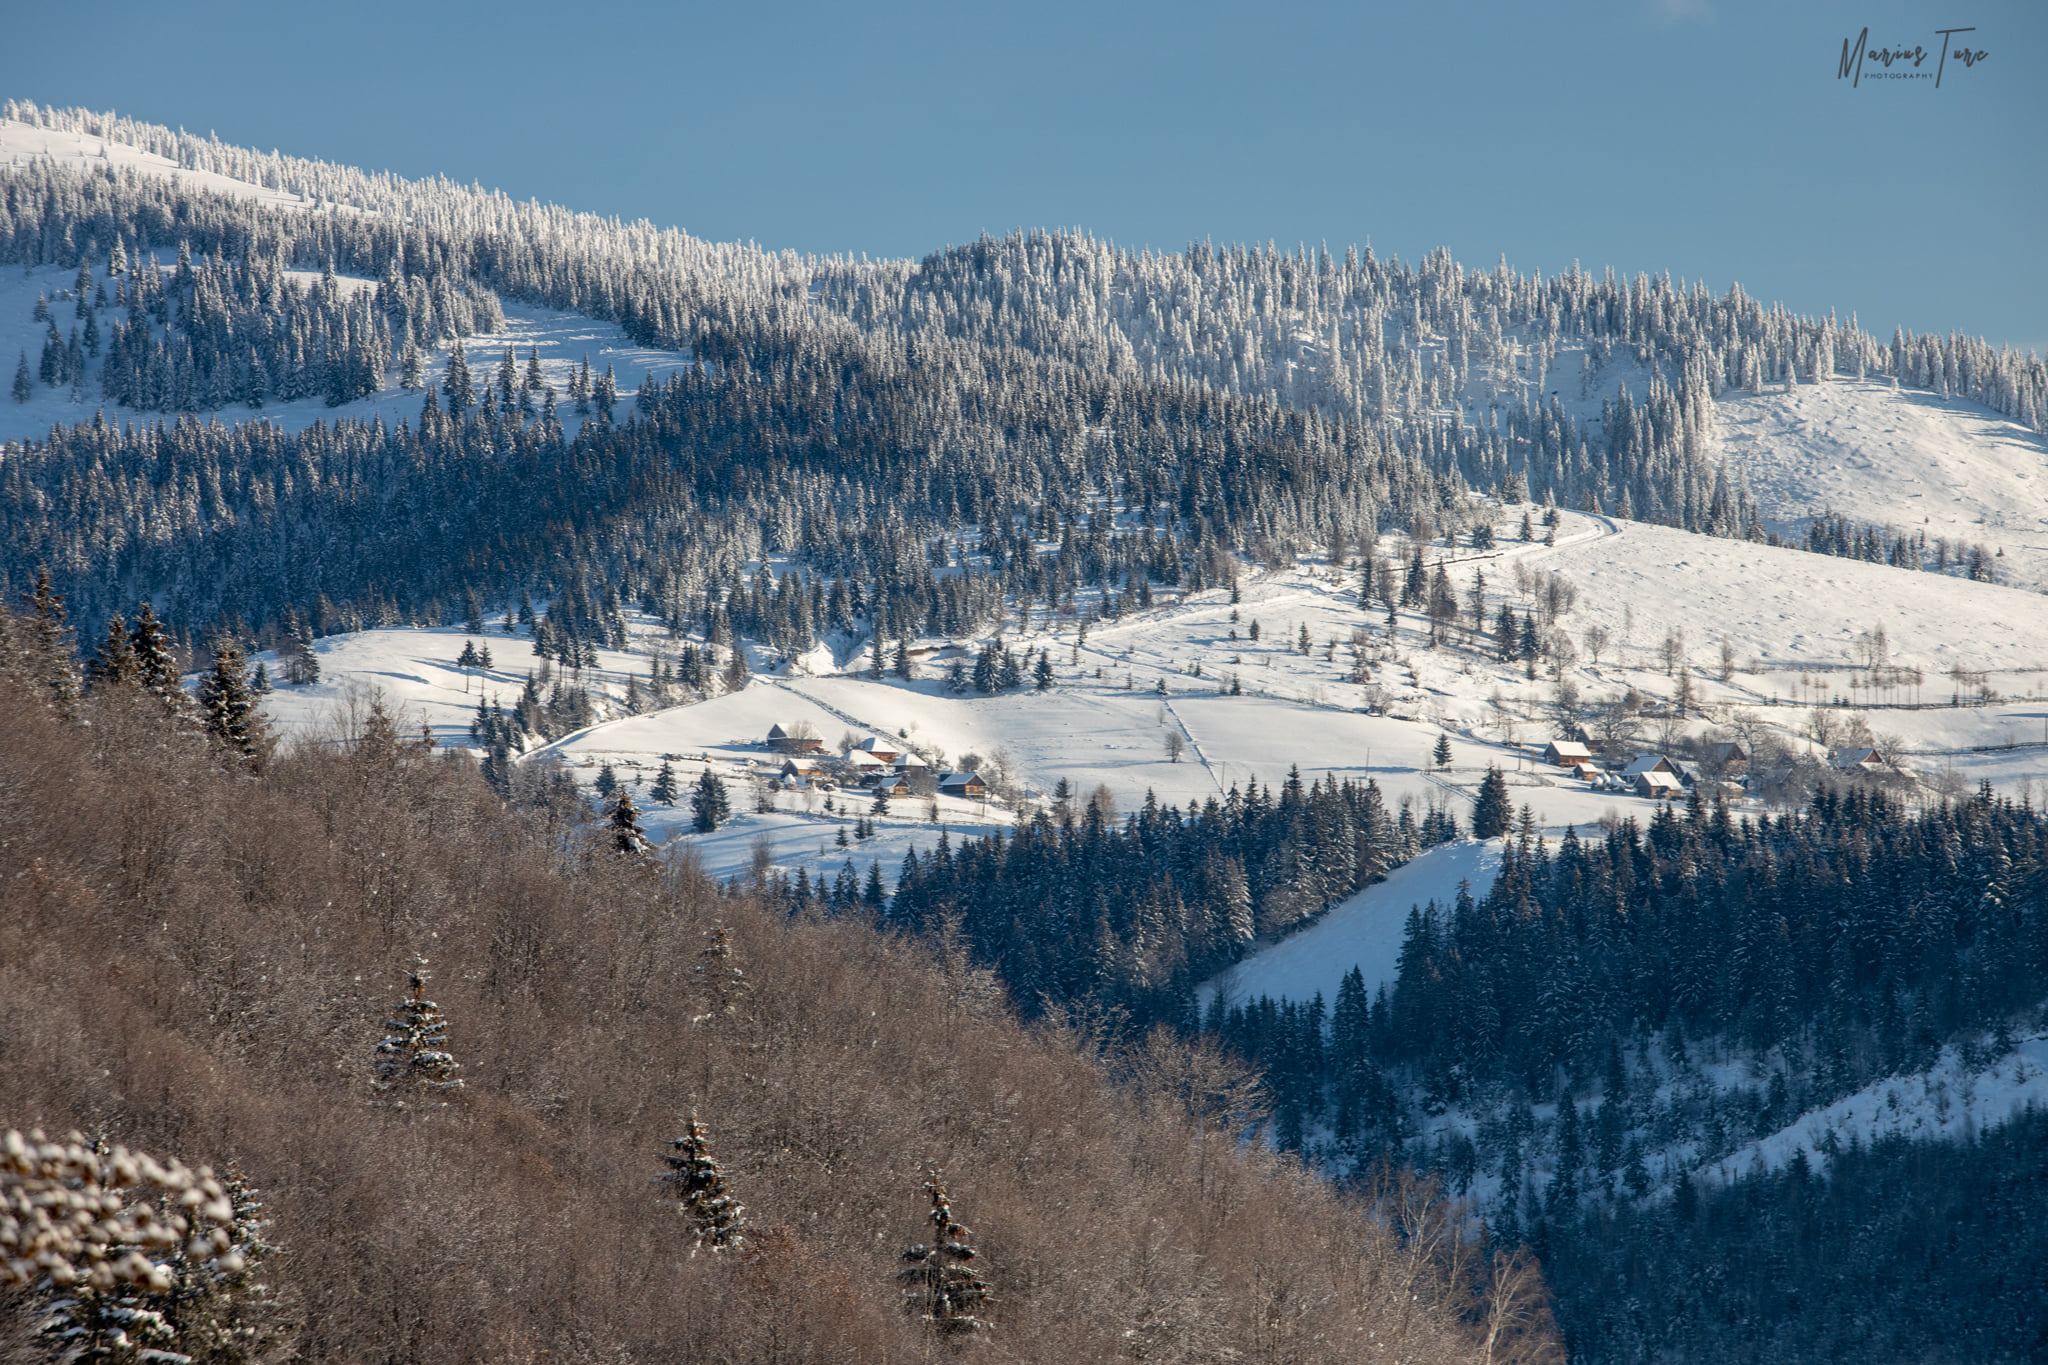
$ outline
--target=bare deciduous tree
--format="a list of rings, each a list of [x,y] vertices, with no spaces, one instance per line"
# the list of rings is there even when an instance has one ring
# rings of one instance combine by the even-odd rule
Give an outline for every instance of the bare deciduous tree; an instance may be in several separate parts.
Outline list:
[[[1602,653],[1607,649],[1611,642],[1611,636],[1605,627],[1595,624],[1587,628],[1582,634],[1581,638],[1592,664],[1597,668]]]

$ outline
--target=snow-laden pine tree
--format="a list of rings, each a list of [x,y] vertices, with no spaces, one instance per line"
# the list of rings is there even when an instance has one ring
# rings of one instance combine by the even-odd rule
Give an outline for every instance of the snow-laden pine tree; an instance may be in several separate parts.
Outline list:
[[[639,857],[649,854],[652,846],[639,822],[639,813],[633,802],[630,789],[620,784],[617,788],[609,823],[609,837],[613,849],[622,856]]]
[[[31,611],[26,663],[36,681],[42,684],[48,700],[59,710],[68,714],[79,698],[79,686],[71,631],[67,623],[64,598],[53,589],[47,569],[38,571],[33,590],[24,596]]]
[[[257,1192],[232,1166],[222,1181],[233,1217],[217,1231],[214,1241],[226,1240],[226,1253],[210,1250],[196,1257],[189,1243],[173,1264],[175,1287],[165,1296],[164,1313],[176,1338],[177,1352],[198,1365],[249,1365],[273,1358],[288,1324],[278,1293],[258,1269],[278,1252],[264,1237],[267,1222]]]
[[[652,799],[665,805],[673,806],[679,794],[676,776],[672,762],[664,760],[650,789],[649,794]]]
[[[954,1220],[942,1173],[935,1170],[924,1186],[932,1204],[926,1217],[932,1226],[934,1241],[911,1244],[900,1256],[904,1267],[897,1273],[905,1308],[935,1332],[948,1336],[962,1336],[986,1330],[988,1323],[980,1314],[994,1299],[992,1286],[973,1264],[979,1255],[969,1240],[971,1230]]]
[[[85,668],[87,686],[95,691],[105,688],[134,686],[140,677],[125,618],[117,613],[110,618],[106,635]]]
[[[312,649],[312,630],[303,613],[295,612],[289,616],[278,649],[287,685],[299,686],[318,681],[320,668],[317,656]]]
[[[709,1148],[708,1133],[693,1111],[683,1135],[671,1141],[672,1153],[663,1158],[670,1169],[663,1182],[675,1191],[682,1214],[690,1224],[695,1248],[715,1252],[740,1245],[744,1241],[745,1209],[728,1191],[726,1177]]]
[[[1504,775],[1498,767],[1490,764],[1477,792],[1472,818],[1472,828],[1475,838],[1486,839],[1496,837],[1507,832],[1513,814],[1512,803]]]
[[[692,984],[702,1003],[702,1012],[692,1018],[692,1024],[737,1017],[740,1002],[751,988],[742,967],[738,964],[728,928],[723,921],[716,921],[711,932],[711,941],[700,952],[692,974]]]
[[[375,1048],[373,1089],[403,1107],[408,1096],[440,1094],[461,1088],[465,1083],[455,1075],[461,1068],[447,1049],[447,1021],[436,1002],[426,998],[427,959],[416,956],[410,963],[408,993],[396,1016],[384,1023],[391,1032]]]
[[[170,643],[149,602],[145,600],[140,604],[130,635],[130,643],[135,662],[138,686],[145,692],[157,698],[170,716],[183,716],[189,714],[190,700],[182,686],[180,671],[171,652]]]
[[[244,764],[256,764],[261,751],[261,719],[255,709],[255,695],[248,677],[245,661],[238,644],[225,638],[215,646],[213,668],[201,679],[197,697],[204,729],[231,755]]]
[[[695,830],[704,833],[715,831],[730,815],[730,802],[724,782],[707,768],[701,776],[692,794],[691,801]]]

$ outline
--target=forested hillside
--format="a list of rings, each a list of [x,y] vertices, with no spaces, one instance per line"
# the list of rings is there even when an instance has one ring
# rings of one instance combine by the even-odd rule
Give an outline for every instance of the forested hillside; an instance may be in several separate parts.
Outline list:
[[[1355,1360],[1381,1346],[1425,1362],[1551,1358],[1540,1286],[1522,1262],[1492,1264],[1423,1192],[1397,1181],[1355,1198],[1242,1138],[1259,1117],[1251,1079],[1215,1053],[1159,1034],[1110,1043],[1081,1016],[1023,1033],[998,982],[955,949],[809,913],[793,919],[746,887],[723,888],[562,806],[507,813],[464,756],[427,750],[370,706],[333,742],[272,752],[224,683],[188,711],[147,642],[135,674],[100,674],[82,700],[58,635],[8,615],[0,690],[0,774],[0,1122],[232,1173],[234,1256],[163,1249],[156,1282],[103,1255],[101,1277],[67,1287],[54,1234],[26,1252],[30,1204],[10,1204],[0,1285],[0,1348],[8,1359],[132,1358],[141,1347],[206,1360],[911,1360],[965,1331],[988,1360]],[[0,1162],[8,1195],[91,1186],[97,1157],[23,1145]]]
[[[1961,335],[1892,336],[1667,277],[1532,273],[1267,243],[1134,252],[1077,232],[1021,232],[893,261],[803,256],[224,144],[100,114],[4,105],[0,150],[47,134],[71,150],[0,158],[0,262],[30,344],[0,359],[18,420],[0,443],[0,1125],[44,1130],[0,1153],[6,1188],[96,1202],[138,1149],[235,1176],[162,1168],[228,1243],[94,1258],[59,1230],[0,1268],[0,1357],[124,1321],[198,1359],[911,1359],[958,1333],[994,1360],[2023,1360],[2042,1353],[2040,1117],[2022,1111],[2048,1031],[2048,835],[2035,794],[2037,549],[1996,537],[2032,524],[2048,365]],[[1499,876],[1414,907],[1384,979],[1233,995],[1228,970],[1451,853]],[[1923,1105],[1954,1147],[1823,1120],[1888,1093],[1892,1112]],[[513,347],[504,325],[541,313],[631,363]],[[886,789],[854,761],[863,731],[924,765]],[[1548,735],[1585,740],[1609,770],[1526,765]],[[1948,518],[1897,513],[1884,485],[1910,470]],[[784,773],[786,722],[846,752]],[[1670,766],[1662,804],[1621,780],[1630,759]],[[1801,474],[1817,450],[1864,462],[1839,480]],[[1861,498],[1786,516],[1786,488]],[[268,684],[293,742],[263,734]],[[101,1267],[64,1299],[70,1255]],[[399,716],[369,686],[435,706]],[[1777,480],[1773,513],[1743,471]]]
[[[463,592],[552,594],[580,569],[638,597],[660,561],[682,599],[711,591],[761,552],[794,552],[817,572],[882,580],[887,595],[927,597],[915,581],[944,548],[976,555],[1030,523],[1051,535],[1142,531],[1148,541],[1112,565],[1170,583],[1220,554],[1279,555],[1312,545],[1357,546],[1391,526],[1461,527],[1466,487],[1537,496],[1720,535],[1762,535],[1753,498],[1712,459],[1713,397],[1725,389],[1873,374],[1975,398],[2037,430],[2048,417],[2048,370],[1962,338],[1870,338],[1855,328],[1652,280],[1467,272],[1439,253],[1412,267],[1363,255],[1242,249],[1132,254],[1083,237],[1034,234],[951,249],[919,263],[797,259],[579,215],[439,182],[412,182],[244,153],[99,116],[8,105],[9,118],[173,151],[185,164],[315,193],[305,209],[123,170],[34,163],[0,172],[0,260],[80,271],[69,311],[106,336],[100,383],[111,401],[228,414],[269,393],[325,392],[337,402],[381,385],[418,383],[420,349],[455,343],[506,296],[615,321],[637,340],[690,353],[699,377],[637,398],[642,421],[563,438],[523,373],[494,384],[450,360],[443,401],[395,431],[343,424],[299,437],[188,425],[132,432],[83,430],[10,456],[3,496],[10,583],[48,565],[89,622],[143,592],[170,601],[181,623],[263,625],[325,597],[355,609],[452,617]],[[22,383],[84,383],[92,359],[53,314],[43,359],[22,358]],[[278,285],[284,265],[376,282],[375,294]],[[373,523],[390,543],[330,558],[309,548]],[[122,297],[103,326],[95,299],[111,278]],[[181,262],[165,284],[154,259],[166,251]],[[571,470],[575,490],[542,491]]]

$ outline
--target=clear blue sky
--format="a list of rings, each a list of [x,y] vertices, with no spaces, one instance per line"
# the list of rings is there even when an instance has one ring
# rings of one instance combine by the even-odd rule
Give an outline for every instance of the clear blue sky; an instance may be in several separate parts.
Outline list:
[[[805,251],[908,255],[1013,226],[1078,226],[1128,244],[1178,249],[1191,240],[1364,243],[1411,260],[1442,243],[1470,266],[1645,269],[1744,287],[1803,311],[1857,310],[1870,329],[1959,330],[2048,352],[2048,8],[2038,0],[1804,0],[1612,0],[1586,3],[1176,4],[694,4],[282,5],[190,0],[176,7],[102,2],[87,24],[58,4],[13,5],[0,25],[0,93],[47,103],[105,108],[250,144],[414,175],[445,173],[527,197]],[[1973,24],[1984,62],[1925,81],[1836,79],[1841,43],[1867,26],[1874,47],[1938,44],[1935,30]]]

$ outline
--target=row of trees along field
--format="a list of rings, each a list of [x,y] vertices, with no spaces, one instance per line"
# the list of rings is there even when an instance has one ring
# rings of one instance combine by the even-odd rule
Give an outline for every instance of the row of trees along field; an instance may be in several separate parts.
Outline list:
[[[787,909],[744,883],[724,889],[585,810],[502,802],[463,754],[432,749],[365,704],[324,742],[246,749],[127,675],[83,679],[58,617],[0,614],[0,829],[20,873],[0,880],[0,1112],[14,1129],[101,1136],[8,1145],[8,1287],[0,1290],[0,1349],[13,1359],[136,1359],[159,1350],[198,1360],[490,1361],[564,1358],[915,1361],[951,1340],[987,1360],[1353,1360],[1384,1348],[1417,1361],[1557,1360],[1540,1281],[1525,1256],[1496,1255],[1422,1186],[1390,1174],[1374,1193],[1344,1193],[1247,1137],[1263,1120],[1254,1079],[1217,1052],[1161,1032],[1108,1035],[1077,1013],[1020,1025],[1000,985],[960,944]],[[50,1208],[93,1199],[105,1235],[64,1243],[13,1196]],[[158,1170],[197,1193],[166,1242],[138,1227],[166,1190]],[[438,977],[412,981],[394,1012],[395,965],[425,952]],[[218,1313],[176,1297],[203,1280]]]

